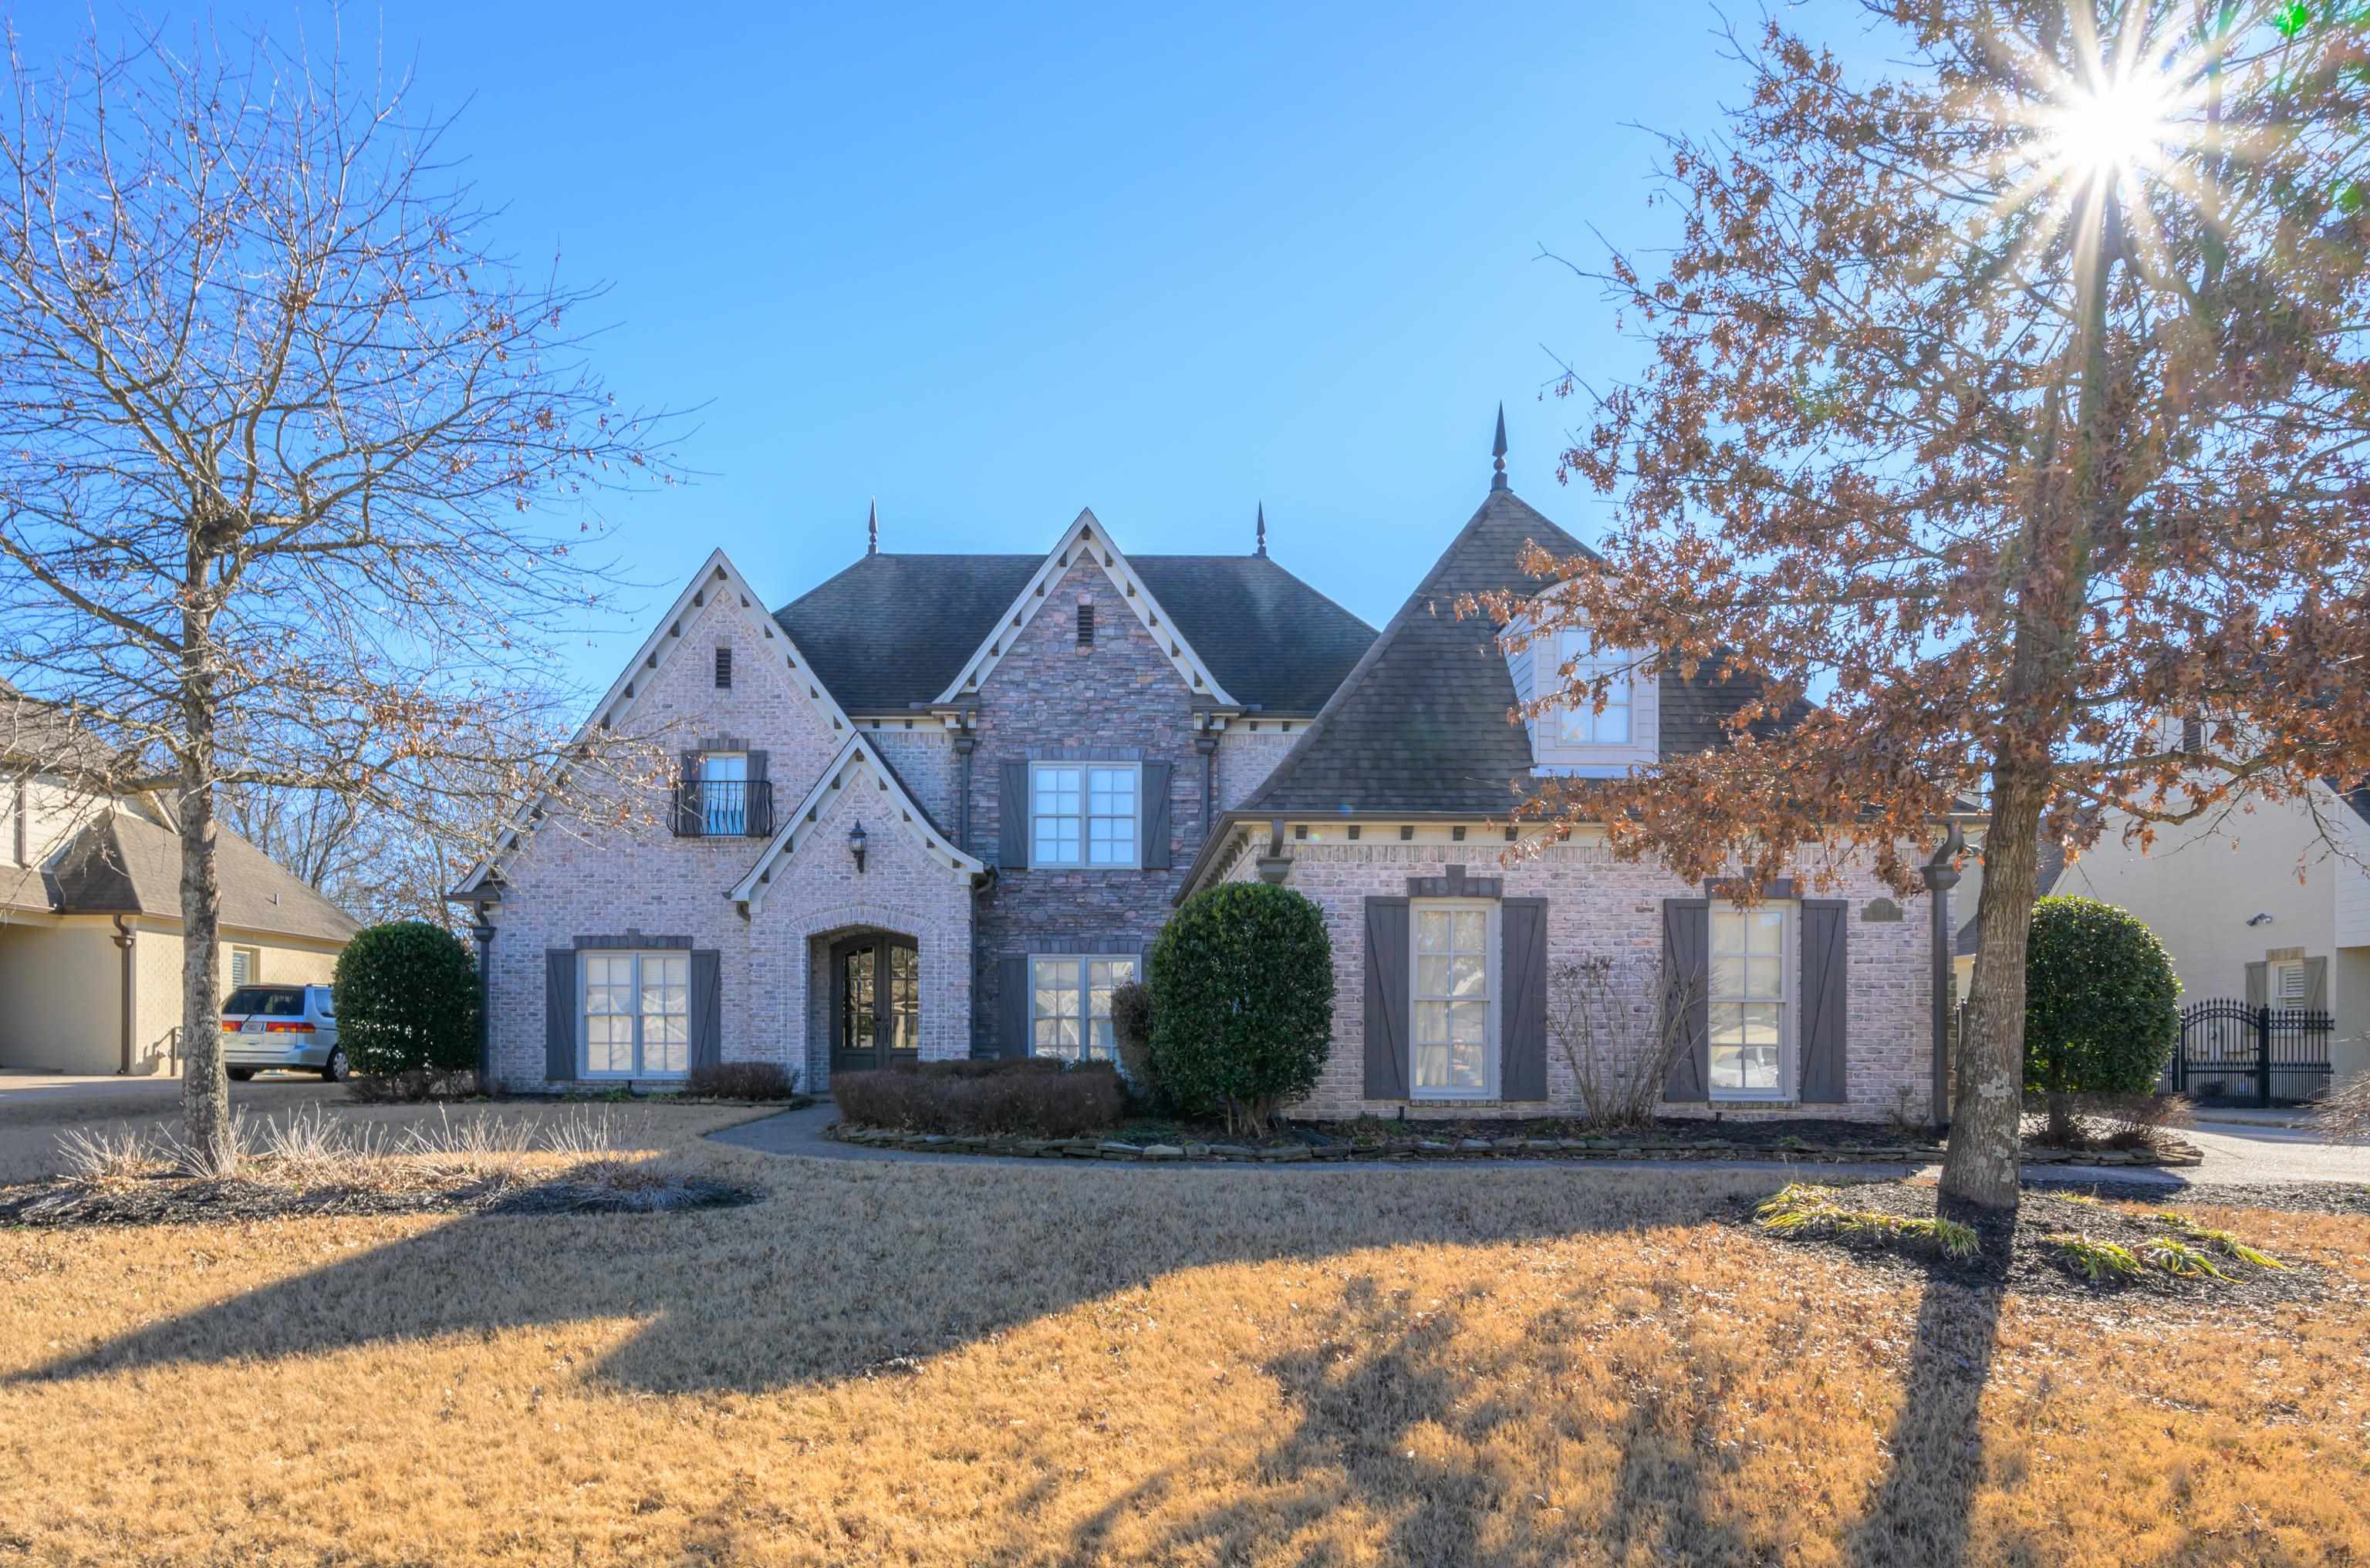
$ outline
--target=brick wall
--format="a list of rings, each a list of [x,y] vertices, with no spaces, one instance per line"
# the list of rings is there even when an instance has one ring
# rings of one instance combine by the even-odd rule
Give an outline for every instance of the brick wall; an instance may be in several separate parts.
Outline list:
[[[545,952],[592,933],[684,936],[720,953],[725,1059],[767,1059],[803,1069],[807,930],[816,919],[852,921],[870,911],[928,927],[943,983],[960,990],[967,966],[948,960],[949,922],[967,932],[970,892],[950,870],[897,900],[877,893],[871,905],[839,887],[823,854],[778,874],[757,919],[744,921],[725,894],[755,861],[764,841],[750,838],[676,838],[669,829],[664,796],[646,803],[658,821],[591,838],[558,820],[548,821],[502,864],[504,887],[489,981],[495,1076],[505,1084],[532,1087],[544,1082]],[[725,734],[767,751],[777,812],[791,811],[848,737],[835,732],[785,667],[787,648],[724,594],[685,615],[681,635],[636,693],[632,718],[637,727],[667,729],[670,751],[695,748],[701,737]],[[901,836],[883,830],[868,862],[867,893],[898,877]],[[938,1053],[958,1055],[969,1034],[959,1000],[939,1018]],[[734,684],[726,692],[713,685],[714,648],[726,641],[733,647]]]
[[[1287,884],[1322,907],[1334,951],[1334,1044],[1317,1090],[1297,1113],[1323,1118],[1398,1114],[1402,1102],[1368,1100],[1363,1093],[1364,897],[1405,895],[1408,877],[1439,876],[1447,864],[1464,864],[1474,876],[1502,876],[1505,896],[1547,898],[1549,964],[1603,952],[1628,959],[1627,973],[1640,973],[1660,951],[1663,898],[1698,896],[1654,864],[1619,863],[1601,843],[1577,842],[1546,848],[1536,856],[1501,868],[1489,845],[1306,841],[1287,844],[1294,858]],[[1871,876],[1861,873],[1834,890],[1810,894],[1848,902],[1847,1103],[1801,1107],[1669,1105],[1671,1115],[1813,1116],[1880,1120],[1893,1113],[1905,1089],[1910,1114],[1925,1116],[1930,1093],[1930,982],[1925,899],[1897,900]],[[1548,1051],[1549,1102],[1500,1107],[1525,1114],[1577,1107],[1571,1068],[1551,1040]],[[1626,1011],[1624,1036],[1642,1047],[1653,1011],[1642,997]],[[1406,1104],[1409,1117],[1473,1115],[1472,1103]],[[1871,923],[1863,917],[1879,898],[1897,905],[1901,919]],[[1256,858],[1246,854],[1226,870],[1228,881],[1255,878]]]
[[[977,962],[973,977],[974,1047],[984,1052],[994,1046],[998,954],[1030,951],[1046,939],[1122,938],[1146,944],[1165,922],[1190,861],[1202,842],[1201,771],[1188,686],[1103,572],[1081,555],[979,690],[978,749],[973,760],[971,853],[995,864],[999,841],[1001,762],[1013,759],[1041,760],[1068,752],[1124,761],[1162,760],[1171,763],[1172,870],[1007,870],[976,909]],[[1082,594],[1094,605],[1096,634],[1091,650],[1076,647],[1076,608]]]
[[[1306,722],[1294,722],[1289,732],[1283,731],[1280,721],[1237,721],[1222,732],[1217,755],[1216,807],[1221,812],[1237,807],[1262,784],[1306,728]]]
[[[956,779],[959,760],[953,750],[951,735],[942,727],[926,727],[918,720],[912,730],[894,723],[876,727],[867,725],[865,731],[917,800],[949,835],[958,831]]]

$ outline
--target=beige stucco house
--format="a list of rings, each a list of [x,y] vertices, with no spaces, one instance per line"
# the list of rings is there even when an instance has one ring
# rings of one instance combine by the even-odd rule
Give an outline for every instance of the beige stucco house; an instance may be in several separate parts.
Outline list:
[[[0,1067],[74,1073],[149,1073],[171,1070],[178,1055],[183,946],[178,892],[180,844],[164,802],[144,797],[91,801],[43,767],[56,763],[52,748],[89,743],[10,689],[0,689],[0,704],[30,716],[14,724],[0,715],[0,804],[6,815],[0,826]],[[248,980],[327,982],[356,921],[250,842],[224,830],[219,839],[222,949],[218,967],[224,990]]]

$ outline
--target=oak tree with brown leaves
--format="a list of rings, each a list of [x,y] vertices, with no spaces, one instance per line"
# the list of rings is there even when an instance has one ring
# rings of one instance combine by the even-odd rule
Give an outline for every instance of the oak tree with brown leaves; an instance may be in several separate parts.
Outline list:
[[[663,425],[621,410],[585,363],[580,315],[597,293],[519,273],[490,247],[489,220],[439,149],[444,125],[409,108],[408,87],[270,40],[204,33],[116,52],[99,41],[55,66],[10,54],[0,145],[0,664],[98,747],[55,759],[52,771],[90,801],[145,795],[177,823],[182,852],[184,1114],[201,1162],[224,1163],[233,1145],[218,1033],[216,793],[250,804],[274,790],[427,828],[478,818],[553,782],[563,761],[578,780],[637,780],[658,764],[656,749],[604,733],[570,745],[546,634],[599,612],[612,582],[579,551],[599,493],[657,477]]]
[[[1858,853],[1906,892],[1960,803],[1983,803],[1980,954],[1957,1065],[1945,1202],[1993,1213],[2017,1204],[2026,937],[2043,835],[2079,846],[2370,773],[2370,382],[2364,155],[2370,65],[2354,7],[2180,0],[1879,0],[1866,6],[1889,67],[1862,75],[1778,19],[1734,47],[1751,86],[1720,136],[1669,138],[1660,197],[1676,208],[1679,243],[1651,269],[1620,253],[1591,269],[1648,351],[1639,375],[1597,389],[1566,470],[1616,499],[1603,559],[1557,563],[1568,597],[1537,631],[1570,624],[1656,668],[1758,676],[1767,694],[1735,715],[1731,744],[1628,779],[1564,784],[1543,809],[1606,822],[1620,853],[1661,855],[1684,876],[1815,874]],[[1570,670],[1539,705],[1602,698],[1605,681]],[[1799,724],[1768,723],[1806,699]]]

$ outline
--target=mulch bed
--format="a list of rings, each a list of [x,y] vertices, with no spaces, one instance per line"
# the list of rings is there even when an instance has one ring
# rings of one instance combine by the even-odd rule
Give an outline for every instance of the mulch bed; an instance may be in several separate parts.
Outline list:
[[[145,1225],[390,1215],[550,1215],[650,1212],[742,1206],[760,1200],[754,1190],[692,1177],[637,1187],[561,1178],[530,1183],[471,1178],[444,1186],[381,1187],[335,1185],[305,1187],[230,1178],[155,1177],[95,1185],[55,1180],[0,1190],[0,1225],[59,1228],[96,1225]]]
[[[2134,1305],[2154,1301],[2259,1306],[2323,1299],[2333,1292],[2361,1296],[2360,1288],[2252,1236],[2243,1220],[2212,1212],[2225,1205],[2277,1207],[2316,1212],[2370,1213],[2370,1205],[2321,1197],[2304,1184],[2272,1188],[2202,1187],[2180,1193],[2134,1185],[2100,1185],[2100,1196],[2150,1206],[2136,1213],[2101,1202],[2081,1202],[2082,1189],[2067,1184],[2026,1185],[2011,1233],[1979,1226],[1984,1254],[1970,1263],[1955,1263],[1918,1240],[1777,1235],[1760,1229],[1750,1200],[1735,1207],[1734,1222],[1778,1244],[1841,1250],[1876,1272],[2034,1296],[2114,1299]],[[2158,1236],[2189,1241],[2180,1230],[2151,1218],[2157,1210],[2186,1214],[2216,1230],[2229,1230],[2287,1265],[2278,1271],[2248,1265],[2196,1242],[2231,1278],[2178,1276],[2150,1266],[2134,1277],[2112,1276],[2094,1284],[2043,1238],[2068,1231],[2138,1252],[2142,1243]],[[1934,1217],[1939,1189],[1928,1183],[1848,1180],[1832,1184],[1843,1207],[1916,1219]]]

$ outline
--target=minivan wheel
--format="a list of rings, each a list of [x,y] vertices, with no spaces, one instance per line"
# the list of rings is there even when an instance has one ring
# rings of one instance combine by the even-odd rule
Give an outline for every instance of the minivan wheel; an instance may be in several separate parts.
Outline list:
[[[256,1069],[250,1068],[238,1068],[235,1067],[226,1069],[226,1074],[230,1081],[242,1082],[250,1081],[254,1077]]]
[[[325,1082],[343,1082],[349,1075],[348,1066],[341,1046],[334,1046],[321,1070],[321,1075]]]

